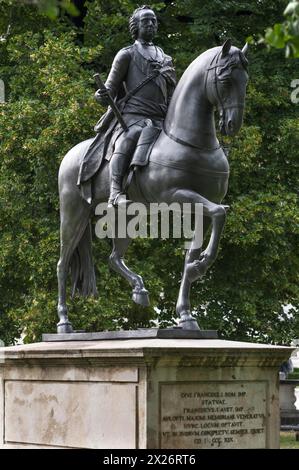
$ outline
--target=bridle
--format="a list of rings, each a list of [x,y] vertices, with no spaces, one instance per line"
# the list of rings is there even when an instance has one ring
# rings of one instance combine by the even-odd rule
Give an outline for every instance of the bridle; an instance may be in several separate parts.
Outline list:
[[[219,105],[220,111],[220,118],[222,122],[225,122],[226,110],[231,109],[239,108],[240,109],[244,109],[244,103],[238,103],[240,102],[233,103],[226,107],[223,102],[219,91],[218,82],[219,80],[217,76],[217,70],[220,66],[220,59],[222,52],[221,50],[217,55],[214,56],[211,62],[209,67],[206,72],[205,77],[205,91],[207,94],[207,90],[208,76],[210,71],[214,69],[214,77],[213,82],[215,85],[215,92],[216,100]],[[231,61],[223,66],[224,68],[233,67],[238,65],[238,61]],[[214,62],[216,58],[216,64],[212,65]]]
[[[218,85],[217,70],[220,66],[220,58],[222,53],[221,49],[212,59],[210,64],[208,68],[205,73],[205,81],[204,90],[207,95],[207,90],[208,76],[210,71],[213,70],[215,72],[213,81],[215,84],[215,95],[217,103],[219,103],[220,113],[220,118],[222,122],[225,122],[225,114],[226,110],[235,108],[244,109],[244,103],[233,103],[229,106],[225,106],[222,100],[219,90]],[[214,149],[207,149],[204,147],[200,147],[185,141],[175,136],[169,132],[163,125],[163,130],[168,137],[176,142],[186,146],[200,150],[216,150],[222,147],[226,155],[228,151],[228,147],[221,140],[219,146]],[[238,66],[237,60],[226,63],[223,67],[225,68],[229,67]],[[245,69],[246,68],[241,56],[240,55],[240,59]],[[213,64],[216,59],[216,63],[214,66]]]

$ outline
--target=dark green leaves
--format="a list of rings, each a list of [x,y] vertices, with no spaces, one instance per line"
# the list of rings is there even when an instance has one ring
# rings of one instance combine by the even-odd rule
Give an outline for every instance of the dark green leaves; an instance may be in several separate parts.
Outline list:
[[[5,83],[7,101],[0,109],[0,338],[12,343],[23,332],[26,341],[40,340],[42,332],[55,331],[57,290],[56,267],[59,251],[59,219],[57,175],[60,162],[66,152],[75,144],[94,135],[93,126],[104,110],[93,99],[95,87],[92,75],[97,72],[108,74],[115,52],[132,42],[128,32],[128,19],[137,4],[132,0],[88,1],[83,35],[63,18],[53,21],[38,12],[34,5],[21,4],[19,0],[3,0],[0,4],[0,34],[6,32],[12,10],[12,31],[6,41],[0,43],[0,77]],[[299,304],[299,252],[298,190],[299,186],[298,153],[298,106],[291,101],[291,81],[299,77],[295,61],[285,61],[281,52],[253,45],[248,53],[250,78],[244,126],[240,134],[232,141],[230,155],[231,175],[229,189],[225,202],[231,205],[218,259],[205,279],[195,284],[192,290],[192,307],[202,328],[215,329],[226,339],[287,343],[299,334],[298,308]],[[172,325],[184,257],[183,244],[177,240],[136,240],[127,252],[126,261],[130,267],[143,276],[151,298],[151,307],[144,310],[132,304],[130,285],[108,270],[109,243],[94,239],[94,249],[99,299],[75,299],[68,302],[71,320],[75,328],[90,330],[145,327],[159,321],[162,326]],[[178,78],[195,57],[205,49],[222,44],[230,36],[234,46],[243,47],[247,35],[263,34],[267,26],[281,23],[285,0],[242,1],[180,0],[175,2],[151,2],[158,11],[159,31],[157,43],[174,58]],[[278,26],[271,40],[281,47],[283,30]]]

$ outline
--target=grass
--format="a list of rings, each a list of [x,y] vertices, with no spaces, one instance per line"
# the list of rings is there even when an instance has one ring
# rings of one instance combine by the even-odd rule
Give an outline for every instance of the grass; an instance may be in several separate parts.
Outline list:
[[[280,435],[280,448],[283,449],[299,449],[299,441],[296,441],[296,433],[294,432],[281,432]]]
[[[294,368],[293,372],[288,374],[287,379],[291,380],[292,379],[298,380],[299,378],[299,368]]]

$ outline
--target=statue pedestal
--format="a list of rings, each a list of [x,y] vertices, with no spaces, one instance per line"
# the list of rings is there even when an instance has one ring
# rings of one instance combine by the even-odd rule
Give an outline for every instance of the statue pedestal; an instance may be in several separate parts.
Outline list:
[[[281,428],[284,429],[295,427],[299,428],[299,410],[297,410],[295,406],[296,398],[295,392],[296,388],[299,388],[299,380],[293,380],[286,379],[280,381],[280,401],[281,423]]]
[[[188,339],[154,339],[48,342],[4,348],[0,349],[0,448],[45,447],[112,449],[117,448],[170,448],[174,449],[229,448],[279,448],[279,385],[278,372],[280,364],[289,358],[292,348],[218,340]]]

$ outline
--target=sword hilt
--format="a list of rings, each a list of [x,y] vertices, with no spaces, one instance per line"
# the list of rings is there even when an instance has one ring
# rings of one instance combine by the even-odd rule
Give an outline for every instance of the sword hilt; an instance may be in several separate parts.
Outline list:
[[[122,116],[116,104],[110,94],[108,89],[106,87],[101,78],[99,73],[95,73],[93,77],[94,77],[97,87],[102,91],[106,91],[109,104],[113,111],[115,115],[115,116],[125,132],[128,131],[128,127],[124,121]]]
[[[103,82],[99,73],[97,73],[93,75],[93,77],[95,80],[96,84],[98,88],[99,89],[104,91],[104,90],[108,91],[104,83]]]

